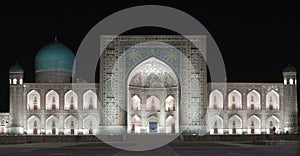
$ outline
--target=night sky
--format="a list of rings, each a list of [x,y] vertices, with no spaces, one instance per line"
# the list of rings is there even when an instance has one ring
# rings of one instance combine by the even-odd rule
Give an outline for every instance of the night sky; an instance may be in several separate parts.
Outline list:
[[[300,11],[295,4],[262,4],[258,3],[244,4],[221,4],[217,3],[200,5],[196,3],[191,3],[187,1],[182,1],[179,3],[162,3],[158,2],[150,3],[144,3],[132,1],[122,3],[113,1],[104,4],[78,3],[73,3],[65,4],[53,1],[49,1],[34,5],[23,3],[1,5],[0,12],[1,53],[2,57],[0,68],[0,111],[8,111],[9,98],[8,73],[9,67],[17,63],[25,69],[25,82],[34,82],[34,59],[36,54],[40,48],[53,41],[56,35],[58,40],[66,45],[75,53],[83,38],[94,25],[107,16],[113,13],[126,8],[139,5],[151,4],[162,5],[173,7],[183,11],[191,15],[197,19],[206,27],[217,43],[223,56],[226,68],[228,81],[233,82],[282,82],[282,69],[289,64],[294,65],[299,71],[300,67],[299,55],[300,49]],[[127,32],[135,34],[170,34],[170,31],[156,28],[154,32],[152,28],[147,27]]]

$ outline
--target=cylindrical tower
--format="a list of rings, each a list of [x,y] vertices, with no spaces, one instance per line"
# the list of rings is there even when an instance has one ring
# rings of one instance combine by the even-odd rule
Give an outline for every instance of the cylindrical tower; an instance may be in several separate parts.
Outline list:
[[[287,133],[297,133],[298,124],[298,120],[297,115],[298,117],[297,98],[297,79],[296,74],[297,76],[296,68],[293,67],[289,65],[283,69],[284,93],[283,112],[283,116],[284,122],[283,120],[284,132]]]
[[[12,134],[23,134],[24,127],[25,121],[25,106],[23,102],[23,94],[24,90],[23,85],[23,78],[24,72],[22,68],[22,67],[17,64],[16,64],[9,69],[9,83],[10,88],[9,92],[10,100],[10,105],[9,124],[9,133]]]

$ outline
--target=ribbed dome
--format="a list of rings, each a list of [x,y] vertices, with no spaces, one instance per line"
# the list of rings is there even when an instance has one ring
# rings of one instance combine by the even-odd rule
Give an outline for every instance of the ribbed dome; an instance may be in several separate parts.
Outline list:
[[[10,67],[9,72],[10,73],[24,73],[24,72],[23,68],[16,63],[16,64]]]
[[[60,70],[67,70],[71,71],[73,68],[74,59],[74,55],[72,51],[67,47],[63,44],[59,42],[53,42],[40,49],[35,59],[35,71],[43,71],[47,70],[51,71]]]
[[[285,67],[283,70],[283,72],[297,72],[295,67],[288,65],[290,66]]]

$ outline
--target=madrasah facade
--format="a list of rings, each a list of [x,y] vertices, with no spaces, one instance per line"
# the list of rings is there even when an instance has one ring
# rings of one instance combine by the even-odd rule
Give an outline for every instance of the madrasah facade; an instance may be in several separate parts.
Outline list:
[[[189,40],[179,35],[122,35],[115,38],[108,35],[101,37],[101,43],[108,43],[100,58],[99,77],[99,83],[72,82],[72,73],[74,61],[74,53],[62,43],[55,41],[45,46],[38,51],[35,58],[35,82],[27,82],[23,78],[25,72],[21,66],[17,64],[9,68],[9,113],[0,113],[0,134],[54,135],[95,135],[119,133],[146,133],[150,134],[161,133],[169,134],[187,133],[194,134],[205,127],[207,135],[239,135],[281,133],[297,133],[298,126],[297,87],[296,68],[288,66],[282,70],[282,82],[256,83],[207,82],[206,45],[206,36],[198,35],[190,36]],[[165,43],[170,46],[159,46],[149,47],[137,44],[154,41]],[[197,44],[197,48],[191,42]]]

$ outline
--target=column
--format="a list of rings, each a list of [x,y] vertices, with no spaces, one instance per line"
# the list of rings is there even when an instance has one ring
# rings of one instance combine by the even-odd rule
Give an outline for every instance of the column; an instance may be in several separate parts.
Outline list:
[[[160,109],[160,123],[161,128],[160,131],[161,129],[160,133],[166,133],[166,122],[165,124],[166,117],[165,108],[166,96],[167,96],[165,92],[162,92],[161,96],[160,100],[161,98],[160,104],[161,108]]]
[[[141,131],[142,133],[144,128],[146,131],[147,127],[147,123],[146,108],[146,95],[143,93],[141,96],[141,125],[142,123],[141,129]]]

